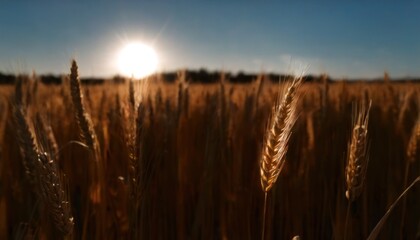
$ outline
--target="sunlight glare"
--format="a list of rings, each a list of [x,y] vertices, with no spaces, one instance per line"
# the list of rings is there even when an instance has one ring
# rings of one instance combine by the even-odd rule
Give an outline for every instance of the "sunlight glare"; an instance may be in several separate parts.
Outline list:
[[[158,58],[155,50],[151,47],[142,43],[129,43],[120,51],[118,61],[118,65],[121,72],[125,77],[143,78],[154,73],[157,69],[158,62]]]

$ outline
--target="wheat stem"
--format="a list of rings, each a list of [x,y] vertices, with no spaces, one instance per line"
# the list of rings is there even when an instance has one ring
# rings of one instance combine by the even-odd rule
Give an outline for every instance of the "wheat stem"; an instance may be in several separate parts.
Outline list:
[[[418,182],[420,182],[420,176],[418,176],[404,191],[394,202],[388,209],[384,216],[383,216],[372,231],[367,239],[368,240],[372,240],[376,239],[382,227],[392,211],[400,200],[404,197],[413,186]]]
[[[344,240],[348,239],[347,238],[348,222],[350,214],[350,210],[351,202],[348,202],[347,207],[346,216],[345,223],[344,236]]]
[[[264,192],[264,199],[263,216],[262,233],[262,235],[261,240],[264,240],[265,238],[265,231],[266,225],[265,227],[266,221],[266,211],[267,205],[266,207],[267,203],[267,196],[268,192]]]
[[[367,151],[368,124],[369,120],[369,114],[371,106],[371,101],[367,109],[363,105],[358,113],[357,111],[356,121],[353,129],[349,147],[349,151],[347,164],[346,169],[346,179],[347,189],[345,194],[347,199],[351,202],[355,201],[361,194],[367,169],[368,162]]]

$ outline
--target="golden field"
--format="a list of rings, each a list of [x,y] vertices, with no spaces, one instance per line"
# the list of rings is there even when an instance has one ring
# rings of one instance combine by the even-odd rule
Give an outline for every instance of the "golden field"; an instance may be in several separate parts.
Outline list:
[[[68,78],[59,85],[45,85],[35,78],[19,80],[15,85],[0,85],[0,239],[261,239],[264,194],[260,182],[260,161],[266,127],[271,110],[286,79],[279,84],[262,76],[251,83],[241,84],[231,83],[222,76],[219,83],[207,84],[189,83],[187,76],[180,74],[175,83],[168,83],[157,77],[152,77],[145,82],[106,83],[98,85],[79,85],[82,108],[75,103],[75,87]],[[350,239],[365,239],[392,204],[410,183],[420,175],[419,138],[414,129],[420,118],[420,83],[323,81],[303,83],[298,93],[297,118],[290,137],[285,164],[268,196],[266,226],[266,239],[291,239],[297,234],[302,239]],[[350,205],[345,195],[346,185],[345,171],[356,105],[372,100],[368,129],[368,164],[362,194]],[[382,228],[378,239],[415,239],[420,237],[420,189],[417,185],[412,188],[393,210]],[[29,155],[35,147],[38,151],[34,161]],[[346,231],[346,215],[349,207],[349,214]],[[417,145],[412,150],[413,140]]]

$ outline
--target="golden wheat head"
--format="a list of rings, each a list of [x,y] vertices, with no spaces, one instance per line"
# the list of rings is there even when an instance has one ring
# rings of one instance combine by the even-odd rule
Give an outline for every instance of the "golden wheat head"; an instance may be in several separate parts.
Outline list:
[[[419,116],[413,129],[412,132],[408,145],[407,150],[407,157],[410,162],[413,163],[415,162],[416,158],[418,158],[420,149],[419,147],[420,139],[420,116]]]
[[[35,192],[47,208],[55,226],[59,231],[65,235],[67,235],[71,233],[73,229],[73,218],[71,214],[69,202],[66,199],[59,175],[59,169],[58,169],[55,161],[49,157],[50,156],[43,151],[44,147],[41,141],[37,142],[46,133],[42,131],[39,132],[39,136],[34,135],[33,131],[30,126],[31,125],[24,115],[22,108],[18,106],[14,108],[14,115],[17,132],[17,137],[19,141],[19,145],[23,154],[23,163],[25,170],[30,182],[34,188]]]
[[[30,183],[36,186],[37,182],[37,175],[35,169],[36,162],[38,151],[35,135],[33,133],[30,128],[30,126],[25,116],[24,109],[20,106],[16,106],[16,104],[13,108],[13,113],[14,121],[16,129],[16,134],[23,159],[23,164],[25,171],[25,173]]]
[[[302,78],[295,78],[286,91],[282,98],[281,102],[274,107],[267,127],[260,164],[260,175],[262,188],[264,192],[268,192],[275,183],[282,169],[285,162],[285,155],[287,151],[288,141],[291,134],[291,130],[296,120],[296,108],[298,96],[297,92],[302,82]]]
[[[346,191],[346,197],[349,201],[353,201],[357,199],[360,195],[362,191],[364,181],[366,174],[368,162],[367,150],[368,134],[368,128],[369,114],[371,106],[371,101],[368,107],[362,106],[356,114],[357,114],[355,121],[349,146],[349,151],[346,169],[345,173],[346,177],[347,190]]]
[[[77,122],[80,129],[82,139],[88,147],[96,153],[99,147],[98,144],[92,121],[89,114],[86,111],[83,105],[83,96],[81,91],[80,80],[78,74],[78,69],[77,64],[75,60],[73,60],[72,63],[70,77],[70,87],[72,100],[74,107]]]
[[[47,208],[52,220],[54,225],[59,231],[65,235],[71,234],[73,229],[74,222],[72,217],[70,204],[66,196],[63,186],[62,186],[58,168],[56,163],[48,154],[44,152],[39,152],[38,157],[37,171],[39,174],[39,183],[38,181],[40,191],[39,194],[44,203]]]

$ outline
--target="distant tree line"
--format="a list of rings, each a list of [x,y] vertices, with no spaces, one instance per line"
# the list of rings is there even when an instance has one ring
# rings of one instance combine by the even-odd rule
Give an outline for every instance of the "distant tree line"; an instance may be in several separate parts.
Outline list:
[[[220,79],[223,72],[217,71],[209,71],[205,69],[201,69],[197,70],[188,70],[182,71],[185,75],[186,80],[191,83],[217,83]],[[224,74],[226,80],[232,83],[248,83],[257,79],[260,74],[256,74],[241,72],[234,74],[228,72]],[[109,79],[102,78],[86,77],[81,79],[83,84],[101,84],[106,81],[110,81],[114,83],[123,83],[130,79],[117,75]],[[49,74],[45,75],[41,75],[35,77],[45,84],[61,84],[66,75],[56,75]],[[30,75],[17,75],[0,73],[0,84],[14,84],[15,80],[20,78],[25,79],[30,79]],[[162,81],[170,83],[176,81],[180,72],[171,72],[159,73],[159,77]],[[326,75],[315,76],[313,75],[308,75],[304,76],[304,82],[315,82],[332,81],[332,79]],[[272,73],[264,74],[264,78],[274,82],[292,77],[289,75],[285,75]],[[399,81],[407,82],[418,81],[419,79],[409,78],[411,79],[393,79],[392,82]],[[388,81],[389,78],[379,78],[375,79],[368,79],[373,82],[382,81]],[[356,82],[357,79],[350,79]]]

